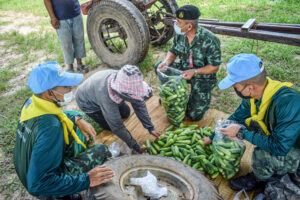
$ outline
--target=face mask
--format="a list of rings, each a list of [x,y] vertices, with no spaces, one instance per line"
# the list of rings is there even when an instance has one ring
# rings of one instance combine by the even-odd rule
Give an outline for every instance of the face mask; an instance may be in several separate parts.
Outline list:
[[[242,93],[242,92],[245,88],[241,91],[238,91],[234,86],[234,89],[237,95],[241,98],[245,99],[249,99],[252,97],[250,96],[244,96]]]
[[[71,91],[67,93],[66,93],[62,96],[64,96],[64,101],[62,102],[58,100],[57,99],[55,96],[56,102],[56,103],[59,107],[64,106],[68,104],[72,101],[73,97],[73,92]]]
[[[185,35],[186,33],[187,32],[182,32],[182,28],[180,28],[175,22],[174,24],[174,29],[176,33],[177,34],[181,35]],[[187,24],[184,26],[183,26],[184,28]]]

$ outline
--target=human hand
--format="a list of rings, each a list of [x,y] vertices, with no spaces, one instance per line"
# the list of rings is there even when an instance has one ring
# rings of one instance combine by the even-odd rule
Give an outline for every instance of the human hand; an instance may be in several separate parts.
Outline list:
[[[195,70],[193,69],[189,69],[191,70],[188,70],[181,72],[182,76],[183,79],[186,80],[190,80],[195,74]]]
[[[161,71],[162,72],[166,72],[167,71],[167,67],[168,67],[167,63],[163,62],[159,64],[157,68],[157,70]]]
[[[94,143],[96,139],[96,132],[91,124],[80,118],[81,119],[76,119],[75,117],[75,122],[78,127],[80,131],[85,137],[88,142],[89,138],[87,134],[88,133],[91,137],[93,140]]]
[[[163,134],[158,132],[159,131],[154,130],[150,132],[152,133],[151,134],[155,136],[157,138],[161,137],[159,136]]]
[[[140,154],[144,153],[146,150],[150,149],[150,147],[140,147],[140,150],[137,152]]]
[[[90,187],[94,187],[104,183],[110,182],[115,175],[114,171],[112,169],[108,168],[104,165],[100,165],[102,166],[98,166],[89,171],[88,173],[90,180]]]
[[[209,137],[205,137],[201,140],[203,140],[203,148],[205,149],[206,146],[212,143],[212,141]]]
[[[51,18],[51,24],[54,29],[58,29],[60,27],[60,23],[58,19],[56,18]]]
[[[236,137],[237,134],[241,127],[240,125],[236,124],[230,124],[228,127],[224,128],[220,128],[220,132],[225,135],[232,137]]]

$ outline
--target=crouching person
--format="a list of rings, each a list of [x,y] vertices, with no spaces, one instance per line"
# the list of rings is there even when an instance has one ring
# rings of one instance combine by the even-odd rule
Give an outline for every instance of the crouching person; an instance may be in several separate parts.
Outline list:
[[[95,131],[91,125],[82,119],[82,115],[78,112],[78,114],[74,115],[64,113],[60,106],[71,101],[72,97],[72,86],[75,86],[82,82],[83,74],[65,73],[59,65],[55,62],[46,62],[33,69],[29,77],[28,86],[34,94],[23,105],[19,119],[14,150],[14,163],[17,174],[23,184],[29,193],[41,199],[52,199],[58,197],[62,197],[66,199],[81,199],[81,196],[76,193],[98,185],[110,181],[115,174],[112,170],[102,165],[111,155],[108,149],[105,145],[94,145],[91,149],[86,149],[86,145],[81,141],[75,131],[77,127],[88,141],[88,134],[94,139],[96,135]],[[75,156],[74,149],[74,144],[81,144],[86,151],[82,152]]]
[[[140,70],[136,66],[126,65],[118,71],[114,70],[105,70],[97,72],[85,81],[76,91],[76,101],[80,109],[97,122],[103,129],[110,130],[120,138],[132,149],[139,153],[143,153],[149,147],[140,147],[124,125],[122,119],[128,118],[130,114],[130,107],[124,102],[127,101],[131,104],[138,118],[146,129],[154,136],[159,137],[160,135],[154,128],[146,107],[145,100],[152,96],[152,88],[147,83],[143,81],[143,76]]]

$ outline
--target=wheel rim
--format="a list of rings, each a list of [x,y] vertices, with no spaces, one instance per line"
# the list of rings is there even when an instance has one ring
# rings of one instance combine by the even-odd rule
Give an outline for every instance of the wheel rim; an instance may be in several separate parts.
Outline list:
[[[115,54],[124,54],[128,47],[128,38],[126,32],[122,26],[115,20],[110,18],[106,18],[100,23],[99,30],[99,35],[102,41],[109,51]]]
[[[150,34],[151,42],[153,43],[158,41],[165,37],[167,33],[172,27],[168,26],[166,26],[163,22],[164,18],[166,17],[166,13],[168,13],[168,11],[165,5],[163,5],[160,1],[156,1],[152,6],[148,7],[143,13],[144,16],[148,25]]]
[[[123,172],[120,178],[119,182],[121,190],[133,199],[147,199],[142,192],[139,187],[137,187],[130,185],[130,178],[135,178],[147,176],[146,175],[149,170],[153,175],[157,177],[157,182],[160,187],[167,187],[168,191],[167,196],[159,199],[181,199],[179,198],[187,199],[194,199],[194,191],[191,184],[189,184],[187,180],[186,182],[185,178],[169,170],[156,167],[149,166],[145,166],[141,167],[135,167]]]

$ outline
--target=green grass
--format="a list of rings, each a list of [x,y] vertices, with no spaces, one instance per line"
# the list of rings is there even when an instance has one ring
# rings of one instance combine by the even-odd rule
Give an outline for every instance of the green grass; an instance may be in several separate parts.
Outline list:
[[[5,68],[0,68],[0,92],[7,90],[10,86],[8,81],[22,71],[25,66],[31,63],[36,62],[39,57],[44,56],[44,61],[54,60],[63,65],[64,59],[59,40],[53,28],[49,27],[49,18],[43,18],[36,24],[29,22],[22,25],[39,26],[39,31],[31,33],[25,36],[17,32],[0,34],[1,48],[3,49],[1,56],[13,51],[13,59],[6,59]],[[201,18],[219,19],[221,21],[244,22],[251,18],[256,18],[257,22],[268,23],[300,23],[300,18],[299,14],[300,6],[299,0],[284,0],[280,1],[260,0],[177,0],[178,5],[193,4],[199,7],[202,14]],[[269,76],[274,79],[292,82],[299,91],[300,85],[300,48],[293,46],[268,42],[259,41],[258,56],[262,58],[264,62]],[[28,89],[23,89],[12,95],[5,97],[1,97],[0,106],[0,147],[5,154],[5,162],[0,164],[0,175],[14,173],[12,154],[19,111],[25,99],[32,94]],[[251,53],[253,40],[218,35],[221,41],[222,53],[222,58],[223,62],[217,75],[219,81],[226,76],[226,62],[235,55],[241,53]],[[31,13],[38,17],[43,16],[48,17],[43,1],[29,0],[0,0],[0,10],[10,10],[25,13],[23,14]],[[232,88],[224,91],[219,90],[217,87],[213,91],[213,97],[211,107],[228,113],[232,113],[240,103],[241,99],[236,96]],[[149,51],[143,62],[138,65],[145,76],[151,76],[149,83],[155,85],[156,78],[152,68],[157,60],[152,56],[160,51],[166,53],[172,44],[172,38],[168,43],[159,47],[150,47]],[[6,180],[0,183],[0,194],[5,190],[5,194],[10,195],[14,191],[19,190],[25,193],[17,178],[13,180]],[[84,61],[92,70],[102,63],[92,50],[91,46],[86,35],[86,48],[87,56]],[[86,119],[100,132],[101,128],[89,118]],[[0,21],[1,28],[10,23],[9,21]],[[253,48],[254,53],[256,50],[256,41]],[[86,28],[86,16],[84,16],[84,22]],[[42,55],[35,55],[38,51]],[[4,14],[0,14],[0,17],[4,17]],[[80,0],[81,3],[86,0]]]

